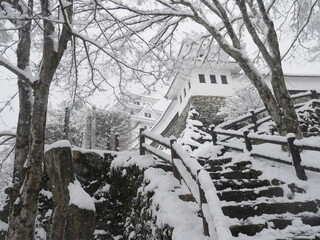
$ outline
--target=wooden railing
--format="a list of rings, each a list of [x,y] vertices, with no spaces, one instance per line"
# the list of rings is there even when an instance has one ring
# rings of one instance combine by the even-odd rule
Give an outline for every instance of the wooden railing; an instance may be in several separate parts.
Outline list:
[[[230,129],[236,127],[241,123],[248,121],[252,121],[250,122],[252,123],[245,127],[249,130],[253,128],[255,132],[257,129],[261,124],[270,120],[271,120],[271,116],[262,117],[264,118],[259,119],[262,114],[266,114],[267,112],[266,108],[263,107],[255,110],[252,110],[248,113],[233,120],[224,122],[221,124],[219,124],[219,128],[226,129]],[[307,98],[314,99],[318,99],[320,98],[320,94],[315,90],[314,90],[303,93],[296,94],[291,97],[293,100],[309,97]],[[296,109],[297,108],[301,106],[299,103],[294,105]]]
[[[219,240],[225,240],[233,238],[228,227],[227,220],[222,212],[216,190],[209,173],[200,165],[196,159],[192,159],[189,155],[176,141],[176,139],[165,138],[159,135],[156,135],[144,129],[140,129],[140,155],[145,155],[146,151],[158,157],[168,164],[171,165],[173,174],[180,182],[183,181],[197,202],[199,204],[203,223],[203,229],[205,236],[214,235],[210,233],[210,229],[214,229],[215,233],[214,234],[217,234]],[[170,154],[160,150],[146,143],[147,138],[148,139],[158,144],[163,146],[169,150]],[[209,224],[214,227],[209,229]]]
[[[244,138],[245,148],[248,152],[252,152],[254,143],[270,143],[283,146],[287,146],[291,154],[292,162],[285,161],[279,158],[272,157],[264,154],[252,153],[252,156],[260,157],[279,162],[285,164],[291,165],[293,164],[295,168],[297,177],[302,180],[307,180],[305,169],[312,171],[320,172],[320,169],[312,167],[306,166],[301,166],[301,159],[300,150],[307,150],[320,151],[320,146],[316,146],[308,144],[303,144],[300,140],[296,140],[294,134],[288,134],[287,137],[277,136],[273,136],[260,135],[253,133],[249,133],[249,130],[253,129],[255,133],[259,126],[263,123],[271,120],[271,116],[267,116],[258,120],[258,115],[267,111],[263,108],[253,111],[232,121],[229,121],[221,124],[216,128],[211,126],[211,133],[214,146],[218,144],[218,135],[223,135],[228,137],[220,140],[219,144],[223,145],[226,147],[241,151],[245,150],[243,147],[235,146],[231,144],[225,143],[232,138]],[[319,99],[320,94],[315,91],[299,94],[292,96],[293,99],[297,99],[302,98],[309,97],[312,99]],[[252,123],[236,131],[234,130],[228,130],[229,128],[233,128],[241,123],[249,120],[250,119]],[[300,107],[302,104],[296,104],[295,107]]]

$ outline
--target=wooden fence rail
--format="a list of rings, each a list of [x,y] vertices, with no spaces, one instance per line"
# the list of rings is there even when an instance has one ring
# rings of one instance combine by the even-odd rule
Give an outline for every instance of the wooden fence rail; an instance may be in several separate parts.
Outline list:
[[[171,165],[173,174],[179,181],[183,181],[199,205],[203,224],[203,231],[205,236],[210,236],[209,223],[213,223],[213,228],[221,240],[231,239],[231,233],[228,227],[227,221],[224,216],[221,209],[217,203],[219,202],[216,191],[209,174],[195,159],[191,159],[188,153],[183,150],[176,141],[176,139],[171,139],[165,138],[159,135],[156,135],[142,128],[140,131],[140,155],[145,155],[147,151],[155,155],[170,165]],[[146,143],[146,138],[161,145],[170,150],[170,155]],[[211,201],[207,201],[209,197]]]
[[[261,119],[258,118],[259,115],[264,113],[267,111],[264,107],[256,110],[252,110],[245,115],[237,118],[232,121],[225,122],[217,126],[219,128],[211,127],[211,133],[213,144],[217,146],[218,140],[218,135],[228,136],[220,140],[219,143],[229,148],[232,148],[236,150],[244,150],[238,147],[234,147],[229,144],[225,143],[228,140],[235,138],[243,138],[245,143],[245,149],[251,152],[253,149],[253,142],[266,143],[270,143],[288,147],[292,157],[292,164],[294,165],[298,179],[307,180],[307,177],[305,173],[305,169],[312,171],[320,172],[320,169],[315,168],[311,167],[305,167],[301,166],[301,161],[300,150],[307,150],[320,151],[320,147],[306,144],[301,144],[299,140],[295,140],[295,135],[290,135],[286,137],[274,136],[266,136],[249,133],[249,130],[253,129],[255,133],[259,126],[263,123],[271,120],[271,116],[267,116]],[[314,90],[304,93],[300,93],[292,96],[292,99],[299,99],[307,97],[311,99],[319,99],[320,93],[318,93]],[[251,123],[246,126],[235,131],[229,129],[251,119]],[[261,154],[254,154],[254,155],[276,161],[282,163],[288,163],[278,158],[274,158]],[[300,104],[295,104],[295,108],[301,107],[304,104],[298,103]]]
[[[250,120],[252,125],[246,127],[249,129],[253,129],[257,131],[258,126],[267,121],[271,120],[271,117],[269,116],[259,120],[259,115],[264,114],[268,111],[263,107],[255,110],[252,110],[248,113],[235,119],[234,120],[225,122],[219,125],[219,128],[225,129],[229,129],[238,125],[243,122]],[[320,92],[319,94],[316,90],[312,90],[307,92],[303,93],[292,95],[292,99],[300,99],[308,97],[308,98],[313,99],[319,99],[320,97]],[[295,108],[297,108],[301,106],[300,102],[299,104],[295,104]]]
[[[184,181],[190,192],[196,200],[200,207],[201,215],[203,222],[203,231],[206,236],[210,235],[209,223],[213,223],[215,233],[220,240],[225,240],[233,238],[228,227],[227,221],[219,205],[219,200],[216,191],[209,174],[195,159],[191,159],[189,155],[177,143],[175,139],[168,139],[141,128],[139,138],[140,141],[139,146],[140,155],[144,155],[148,152],[155,155],[171,166],[173,174],[179,181]],[[276,144],[288,147],[292,156],[294,166],[299,179],[306,180],[305,168],[301,164],[300,149],[320,151],[320,147],[304,144],[298,140],[295,140],[295,136],[289,135],[286,137],[277,136],[265,137],[248,131],[252,129],[256,132],[259,125],[270,120],[269,116],[259,119],[258,115],[266,112],[266,109],[261,108],[236,119],[219,125],[219,128],[211,127],[211,134],[214,145],[218,144],[218,135],[228,136],[224,141],[235,137],[244,139],[246,149],[251,152],[256,141]],[[319,98],[320,94],[315,91],[296,95],[291,98],[296,99],[304,97],[309,97],[313,99]],[[241,130],[243,131],[225,130],[228,128],[234,127],[240,123],[250,119],[252,123]],[[169,150],[170,154],[160,150],[146,143],[146,139],[163,146]],[[282,163],[288,164],[288,162],[278,159],[272,159]],[[235,149],[243,151],[243,148],[228,146]],[[220,144],[227,146],[229,144],[219,141]],[[268,156],[258,155],[262,157],[268,158]],[[312,168],[306,168],[311,171]]]
[[[214,146],[218,144],[218,135],[222,135],[240,138],[243,138],[245,143],[245,147],[250,153],[253,149],[254,142],[258,142],[258,144],[263,143],[269,143],[284,146],[288,146],[290,152],[292,157],[292,164],[294,165],[296,172],[298,178],[302,180],[307,180],[307,175],[306,177],[305,169],[312,171],[320,172],[320,169],[315,168],[311,167],[305,167],[301,165],[301,159],[300,150],[305,150],[320,151],[320,146],[317,146],[309,144],[303,144],[302,140],[296,140],[295,134],[288,134],[287,137],[277,136],[270,136],[260,135],[253,133],[251,133],[247,130],[242,133],[238,132],[240,131],[228,130],[216,129],[212,126],[211,133]],[[285,163],[281,159],[271,158],[267,155],[259,154],[259,157],[263,157],[265,158],[274,160],[281,163]],[[232,146],[220,142],[220,144],[224,145],[229,148],[233,148]],[[234,149],[239,150],[243,150],[238,147],[234,147]]]

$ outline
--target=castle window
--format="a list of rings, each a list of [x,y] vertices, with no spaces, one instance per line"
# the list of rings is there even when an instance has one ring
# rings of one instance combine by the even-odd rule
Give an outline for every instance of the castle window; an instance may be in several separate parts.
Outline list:
[[[221,75],[221,78],[222,84],[228,84],[227,79],[225,75]]]
[[[191,83],[189,81],[188,84],[189,89],[191,89]]]
[[[205,83],[206,82],[205,77],[205,75],[203,74],[199,74],[199,82],[201,83]]]
[[[212,84],[216,84],[217,83],[216,78],[216,76],[214,75],[210,75],[210,80]]]
[[[186,97],[186,89],[184,87],[184,97]]]
[[[180,94],[180,103],[182,103],[182,96]]]
[[[140,105],[140,102],[136,100],[133,100],[133,104],[138,105]]]
[[[150,118],[151,118],[151,113],[146,112],[144,113],[145,117]]]

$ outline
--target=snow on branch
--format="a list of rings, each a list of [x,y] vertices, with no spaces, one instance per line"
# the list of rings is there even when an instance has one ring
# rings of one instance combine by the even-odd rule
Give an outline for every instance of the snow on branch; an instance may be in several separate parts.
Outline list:
[[[2,66],[6,68],[13,73],[18,76],[22,78],[28,85],[32,86],[34,83],[35,82],[39,80],[38,76],[33,76],[31,73],[31,72],[24,70],[21,69],[11,63],[6,59],[2,56],[0,56],[0,66]]]

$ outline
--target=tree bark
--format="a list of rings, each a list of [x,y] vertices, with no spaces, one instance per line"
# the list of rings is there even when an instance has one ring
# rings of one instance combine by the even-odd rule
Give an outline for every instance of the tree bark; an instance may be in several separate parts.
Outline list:
[[[265,83],[261,74],[256,70],[252,61],[246,56],[241,48],[239,38],[236,34],[234,29],[226,12],[222,5],[218,1],[214,1],[214,4],[219,12],[228,34],[232,42],[232,45],[226,42],[225,39],[218,30],[207,22],[207,20],[203,19],[201,14],[198,14],[196,10],[192,4],[184,4],[190,7],[195,15],[191,18],[196,22],[205,27],[210,34],[217,42],[222,49],[230,56],[235,59],[256,88],[265,106],[275,123],[280,134],[284,135],[290,132],[295,133],[299,139],[301,136],[301,131],[299,125],[298,118],[294,108],[292,100],[287,90],[281,64],[281,56],[276,32],[273,23],[269,17],[262,0],[257,0],[259,11],[260,9],[261,17],[266,27],[267,31],[266,38],[269,46],[267,48],[265,44],[259,37],[257,31],[253,25],[249,16],[246,5],[248,3],[244,0],[239,0],[237,3],[241,12],[244,23],[256,46],[257,46],[269,68],[271,75],[271,82],[273,93]]]
[[[14,161],[13,178],[13,188],[10,194],[9,205],[11,216],[9,219],[14,219],[14,214],[20,211],[15,208],[19,205],[14,204],[19,196],[19,191],[22,185],[24,178],[24,165],[28,155],[30,143],[30,129],[31,125],[32,103],[32,88],[20,77],[18,77],[19,103],[19,112],[16,136],[15,155]],[[31,36],[31,21],[28,21],[24,26],[19,29],[19,42],[17,48],[17,67],[23,70],[29,68],[30,60]],[[28,15],[32,17],[33,4],[33,0],[28,0]]]
[[[19,113],[18,120],[16,137],[15,156],[14,160],[13,181],[13,193],[9,198],[12,205],[15,201],[17,196],[24,179],[23,167],[28,155],[30,140],[30,132],[33,96],[31,87],[20,77],[18,77],[19,101]],[[17,65],[20,69],[24,70],[29,68],[30,60],[31,38],[31,21],[28,21],[23,27],[19,29],[19,42],[17,48]],[[32,16],[33,4],[33,0],[29,0],[28,3],[29,10],[27,15]]]
[[[43,81],[40,85],[39,89],[35,91],[35,98],[32,117],[31,132],[32,134],[30,151],[28,156],[28,160],[25,167],[25,177],[23,185],[20,191],[20,195],[14,205],[9,224],[9,229],[7,239],[14,240],[26,239],[27,240],[33,240],[34,234],[35,219],[37,211],[38,194],[40,190],[40,186],[43,172],[42,168],[44,152],[44,135],[46,114],[50,83]]]
[[[31,138],[27,161],[24,165],[25,176],[23,184],[19,192],[19,196],[15,202],[10,218],[7,240],[34,240],[34,231],[37,209],[38,196],[42,179],[43,173],[44,145],[45,139],[45,131],[47,108],[50,87],[53,77],[69,41],[71,36],[68,26],[64,25],[59,42],[58,49],[56,49],[53,37],[55,29],[53,24],[50,20],[51,14],[50,0],[41,1],[43,23],[43,53],[42,62],[39,74],[39,80],[33,83],[34,97],[34,103],[32,112],[32,116],[30,136]],[[70,0],[71,4],[66,9],[69,18],[71,19],[73,2],[74,1]]]
[[[294,106],[293,102],[289,94],[285,84],[283,71],[281,66],[277,66],[272,73],[271,80],[272,87],[277,101],[281,107],[283,112],[283,117],[282,124],[283,128],[281,131],[283,136],[284,135],[288,133],[295,133],[296,136],[299,140],[302,136],[302,132],[300,128],[298,119]],[[281,65],[281,61],[280,63],[277,65]]]

